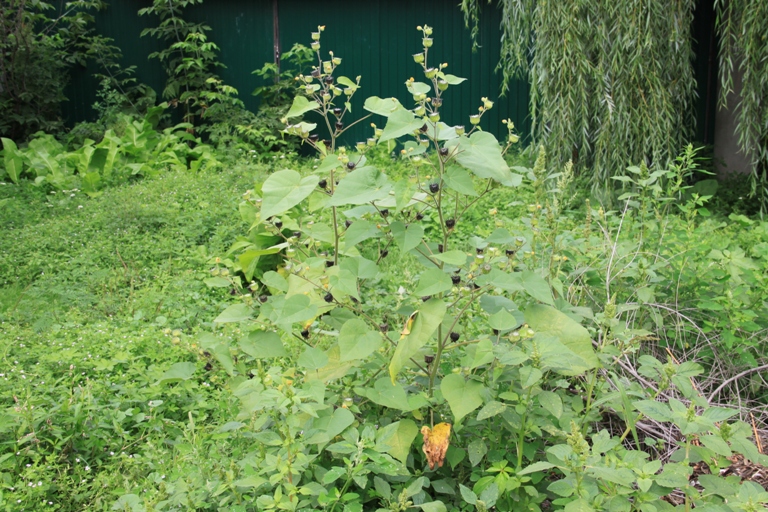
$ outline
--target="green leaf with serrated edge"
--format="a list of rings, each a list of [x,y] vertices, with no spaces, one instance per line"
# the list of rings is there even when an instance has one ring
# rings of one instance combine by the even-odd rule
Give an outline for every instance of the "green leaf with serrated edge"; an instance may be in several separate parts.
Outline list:
[[[479,421],[490,418],[502,413],[506,409],[506,405],[500,402],[496,401],[489,402],[478,412],[477,419]]]
[[[192,363],[188,362],[180,362],[172,365],[159,379],[157,384],[163,384],[191,379],[196,370],[196,366]]]
[[[721,437],[713,435],[707,435],[699,437],[702,444],[719,455],[726,457],[732,456],[732,452],[727,442],[722,439]]]
[[[481,383],[473,380],[465,380],[461,375],[455,374],[450,374],[443,378],[440,388],[454,415],[455,422],[458,422],[465,416],[482,405],[483,401],[481,395],[484,388]]]
[[[390,230],[393,236],[393,238],[402,252],[407,252],[419,246],[424,235],[424,228],[419,224],[411,224],[406,227],[401,221],[396,221],[390,224]]]
[[[277,172],[269,176],[262,185],[262,194],[261,221],[265,221],[271,217],[283,213],[301,202],[315,190],[318,180],[317,176],[307,176],[303,178],[295,171],[286,169]]]
[[[487,454],[488,450],[486,443],[481,439],[475,439],[471,441],[467,447],[468,454],[470,462],[473,467],[480,463],[483,457]]]
[[[339,333],[338,343],[341,353],[341,361],[347,361],[357,359],[363,359],[367,357],[381,346],[382,342],[382,338],[380,334],[370,330],[365,322],[359,318],[355,318],[346,322],[342,327]]]
[[[380,98],[376,96],[372,96],[365,100],[363,108],[368,111],[385,117],[389,117],[394,112],[399,109],[404,109],[401,103],[395,98]]]
[[[525,271],[521,274],[523,290],[538,301],[543,302],[551,306],[554,306],[554,302],[551,290],[549,285],[544,278],[532,271]]]
[[[433,253],[432,258],[437,260],[442,261],[451,265],[460,266],[465,264],[467,260],[467,255],[464,251],[456,250],[451,250],[441,253]]]
[[[398,373],[405,365],[431,338],[443,320],[446,312],[446,305],[443,301],[434,298],[423,303],[416,314],[409,334],[405,335],[398,343],[390,362],[389,369],[391,380],[394,382]]]
[[[329,281],[332,295],[338,299],[344,298],[348,296],[352,296],[359,300],[360,298],[356,279],[351,271],[343,269],[339,269],[337,275],[331,275]]]
[[[291,107],[285,117],[289,119],[301,116],[307,112],[320,108],[319,102],[309,100],[304,96],[298,95],[295,96]]]
[[[541,381],[543,375],[542,371],[537,368],[526,366],[519,369],[521,384],[523,388],[528,388],[536,384]]]
[[[474,188],[474,184],[470,175],[466,170],[458,166],[450,166],[442,177],[447,187],[459,193],[475,197],[479,195]]]
[[[403,108],[396,110],[390,114],[385,127],[379,140],[380,143],[395,139],[410,134],[423,126],[424,120],[420,118],[416,118],[413,113]]]
[[[595,509],[591,506],[587,500],[580,498],[566,504],[562,512],[594,512]]]
[[[567,375],[576,375],[598,366],[599,361],[594,351],[589,333],[584,327],[560,311],[545,305],[532,305],[525,310],[525,320],[535,332],[545,334],[555,338],[564,349],[561,353],[569,358],[568,368],[558,369],[558,372]],[[546,339],[541,341],[546,344]]]
[[[323,174],[330,171],[343,165],[338,155],[334,154],[329,154],[323,158],[321,163],[316,171],[319,174]]]
[[[214,319],[214,323],[234,323],[248,320],[252,318],[252,310],[248,305],[240,303],[231,305],[228,307]]]
[[[556,466],[548,462],[540,461],[528,466],[522,470],[516,473],[520,476],[544,471],[545,471]]]
[[[315,381],[326,382],[337,379],[343,378],[355,364],[355,361],[347,362],[340,361],[341,354],[338,345],[335,345],[326,351],[328,362],[325,366],[314,371],[308,371],[305,378],[308,382]]]
[[[426,269],[419,277],[419,282],[413,294],[417,296],[432,296],[451,289],[452,285],[452,282],[449,276],[444,272],[438,269]]]
[[[473,369],[491,362],[495,357],[493,344],[490,339],[484,339],[467,347],[464,356],[461,361],[462,366]]]
[[[446,142],[445,147],[454,154],[457,162],[480,178],[489,178],[508,186],[515,186],[515,179],[504,159],[497,139],[490,132],[478,131],[467,137],[466,135]]]
[[[387,176],[374,167],[369,166],[359,168],[349,174],[340,181],[334,192],[334,194],[329,202],[329,206],[355,205],[362,205],[388,196],[391,189],[392,185]]]
[[[381,233],[374,223],[364,220],[356,220],[347,228],[343,238],[346,248],[348,249],[361,242],[369,238],[381,236]]]
[[[375,403],[391,408],[407,411],[412,410],[408,397],[405,391],[399,383],[392,383],[390,379],[383,377],[375,382],[373,388],[363,389],[362,393]]]
[[[556,393],[549,391],[543,391],[536,396],[540,405],[547,411],[551,413],[554,417],[559,419],[563,412],[563,403],[561,397]]]
[[[488,320],[489,325],[494,329],[501,331],[508,331],[519,325],[519,323],[515,317],[507,311],[502,309],[491,315]]]
[[[387,453],[401,462],[405,463],[410,451],[411,446],[419,431],[417,426],[411,419],[403,419],[381,428],[377,433],[376,447],[377,451]]]
[[[278,334],[274,332],[259,331],[255,331],[240,340],[238,345],[241,350],[253,358],[260,359],[288,356]]]
[[[294,323],[303,322],[315,317],[317,314],[317,306],[310,303],[310,299],[306,295],[298,294],[286,298],[280,309],[275,311],[276,315],[273,321],[287,330],[290,330],[290,325]]]

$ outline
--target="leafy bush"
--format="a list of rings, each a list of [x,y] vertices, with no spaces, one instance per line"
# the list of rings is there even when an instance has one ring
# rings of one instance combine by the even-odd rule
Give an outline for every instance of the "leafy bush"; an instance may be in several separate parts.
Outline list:
[[[387,120],[353,151],[336,144],[348,126],[349,100],[362,83],[335,74],[342,60],[333,54],[325,61],[320,54],[321,26],[312,38],[319,65],[299,78],[300,90],[284,119],[308,118],[284,129],[321,153],[321,162],[310,174],[282,169],[247,193],[239,214],[250,227],[225,256],[213,258],[208,287],[238,290],[240,297],[213,320],[222,328],[199,337],[202,346],[228,375],[240,411],[221,430],[253,444],[229,486],[200,493],[199,475],[175,477],[170,501],[186,499],[181,490],[196,487],[197,507],[235,503],[243,510],[489,510],[672,510],[676,494],[686,508],[711,506],[729,510],[759,510],[768,500],[768,493],[752,482],[741,484],[718,475],[734,452],[763,465],[767,460],[750,441],[751,427],[733,418],[738,410],[714,405],[695,383],[703,368],[697,363],[644,354],[644,343],[663,331],[670,349],[683,341],[664,318],[688,318],[663,302],[701,295],[699,275],[706,269],[717,281],[710,294],[732,300],[727,290],[751,268],[742,254],[712,250],[705,259],[688,257],[710,225],[696,225],[707,197],[686,193],[686,177],[695,167],[691,148],[668,170],[628,169],[624,213],[589,209],[579,225],[566,213],[573,168],[549,175],[543,149],[532,168],[508,166],[503,154],[517,139],[510,121],[507,147],[477,127],[480,117],[494,105],[484,98],[468,129],[440,122],[442,92],[465,81],[444,71],[445,64],[430,68],[431,27],[421,27],[423,51],[413,56],[427,80],[405,82],[416,106],[409,111],[395,99],[367,98],[364,109]],[[413,136],[402,151],[411,173],[393,179],[367,159],[371,147],[405,136]],[[506,189],[509,199],[528,198],[527,215],[509,219],[502,204],[491,208],[484,224],[475,210],[492,191]],[[706,325],[709,331],[751,332],[756,316],[736,317],[736,308],[724,308],[727,325]],[[762,279],[751,272],[737,308],[758,307]],[[692,484],[692,464],[705,464],[710,473]],[[322,142],[314,132],[318,124],[330,126],[330,139]],[[530,190],[516,193],[526,179]],[[422,450],[413,448],[421,432]]]

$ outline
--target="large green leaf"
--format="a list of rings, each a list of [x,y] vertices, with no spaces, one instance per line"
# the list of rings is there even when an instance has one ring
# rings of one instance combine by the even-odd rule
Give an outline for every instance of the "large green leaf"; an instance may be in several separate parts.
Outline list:
[[[407,252],[419,246],[424,235],[424,228],[419,224],[411,224],[406,227],[401,221],[395,221],[389,226],[394,239],[402,252]]]
[[[295,171],[286,169],[274,173],[263,183],[262,188],[263,197],[262,201],[261,216],[262,221],[266,221],[270,217],[283,213],[298,204],[311,194],[318,182],[318,177],[310,175],[303,178]]]
[[[245,353],[256,359],[261,359],[277,357],[284,357],[288,355],[282,343],[279,335],[274,332],[256,331],[251,333],[246,337],[240,340],[239,347]]]
[[[409,333],[400,340],[396,348],[390,363],[389,370],[392,382],[394,382],[398,373],[409,360],[412,357],[427,343],[435,332],[445,316],[446,310],[446,305],[443,301],[433,298],[422,304],[421,308],[417,312]]]
[[[454,165],[449,167],[443,177],[446,185],[451,189],[462,194],[473,196],[477,196],[479,195],[474,188],[474,184],[470,175],[464,168]]]
[[[381,335],[368,329],[367,324],[362,320],[357,317],[346,322],[340,330],[338,342],[341,353],[341,361],[347,361],[357,359],[364,359],[379,348],[382,342]]]
[[[311,111],[320,107],[319,103],[315,101],[311,101],[306,98],[307,97],[300,95],[295,96],[291,108],[284,118],[289,119],[301,116],[307,112]]]
[[[424,271],[419,278],[419,283],[416,289],[413,293],[418,296],[427,296],[436,295],[440,293],[451,289],[452,285],[451,278],[444,272],[438,269],[433,268]]]
[[[6,138],[0,138],[2,142],[4,150],[4,163],[6,172],[14,183],[18,183],[20,177],[23,169],[23,159],[14,141]]]
[[[512,174],[502,155],[501,148],[496,138],[490,132],[477,131],[469,137],[465,136],[447,141],[444,146],[452,151],[456,151],[456,161],[464,167],[468,169],[480,178],[490,178],[508,186],[518,186],[521,181],[520,177]]]
[[[158,384],[162,384],[181,381],[190,379],[195,374],[196,367],[193,363],[187,362],[180,362],[172,365],[159,379]]]
[[[404,108],[396,98],[385,98],[383,99],[376,96],[373,96],[366,99],[364,105],[364,109],[376,114],[386,117],[388,117],[397,110]]]
[[[349,174],[340,181],[333,194],[328,206],[357,205],[362,205],[380,199],[387,197],[392,187],[392,185],[387,176],[374,167],[370,166],[366,166],[358,169]]]
[[[534,272],[532,271],[526,271],[521,274],[523,290],[535,299],[550,305],[554,305],[554,301],[552,295],[550,287],[546,280]]]
[[[541,305],[532,305],[525,310],[525,320],[536,333],[536,337],[543,349],[557,357],[560,364],[556,371],[565,375],[578,375],[598,366],[599,361],[594,351],[589,333],[583,326],[563,313],[549,306]]]
[[[381,236],[381,233],[374,223],[364,220],[355,220],[349,227],[344,234],[344,239],[345,247],[348,249],[361,242],[369,238]]]
[[[405,411],[409,411],[423,407],[429,404],[422,395],[408,395],[399,383],[393,383],[388,377],[382,377],[375,382],[373,387],[361,388],[356,388],[356,392],[366,397],[375,403],[387,407]]]
[[[411,446],[419,431],[417,426],[411,419],[404,419],[388,425],[377,431],[376,450],[388,453],[405,464]]]
[[[390,114],[386,125],[379,140],[380,143],[395,139],[410,134],[424,125],[424,120],[420,118],[415,117],[412,112],[403,108],[399,108]]]
[[[252,317],[252,310],[248,305],[241,303],[231,305],[213,320],[216,323],[233,323],[245,321]]]
[[[465,381],[464,377],[458,374],[451,374],[442,379],[440,388],[443,395],[448,403],[455,418],[455,422],[458,422],[465,416],[482,405],[483,402],[481,394],[484,388],[481,383],[473,380]]]

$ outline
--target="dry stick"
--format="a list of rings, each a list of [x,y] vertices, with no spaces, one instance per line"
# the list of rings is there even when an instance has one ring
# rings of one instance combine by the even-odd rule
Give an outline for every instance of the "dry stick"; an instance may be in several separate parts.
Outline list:
[[[754,435],[759,453],[763,453],[762,445],[761,440],[756,427],[754,415],[753,415],[751,411],[750,414],[753,430]]]
[[[729,384],[751,373],[757,372],[759,371],[768,370],[768,364],[757,367],[749,369],[742,372],[726,380],[712,392],[708,400],[711,403],[714,398],[723,389]]]

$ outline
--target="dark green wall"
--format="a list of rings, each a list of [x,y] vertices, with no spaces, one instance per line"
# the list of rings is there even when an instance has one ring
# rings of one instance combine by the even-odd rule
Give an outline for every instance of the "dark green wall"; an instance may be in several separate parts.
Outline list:
[[[521,80],[512,84],[506,97],[499,99],[500,77],[495,71],[500,51],[500,11],[491,5],[482,10],[478,52],[473,52],[471,39],[456,0],[387,1],[371,0],[367,2],[286,0],[277,0],[281,49],[285,51],[296,42],[309,45],[311,32],[323,23],[326,27],[321,40],[323,57],[329,49],[344,60],[338,73],[351,77],[362,76],[362,89],[353,101],[353,115],[361,114],[363,98],[373,95],[398,97],[408,108],[413,104],[403,85],[408,76],[420,79],[420,68],[410,56],[421,49],[417,25],[426,24],[434,27],[434,45],[430,53],[431,62],[449,62],[448,72],[468,78],[468,82],[448,90],[441,118],[448,124],[469,124],[467,116],[476,111],[483,95],[496,101],[496,107],[484,117],[482,127],[499,135],[504,132],[501,120],[511,117],[521,135],[527,136],[530,129],[528,114],[529,85]],[[228,67],[217,71],[226,83],[235,87],[248,108],[255,111],[259,102],[251,94],[263,81],[251,72],[273,58],[273,0],[208,0],[202,5],[189,8],[185,17],[191,21],[204,21],[213,28],[208,37],[221,48],[220,59]],[[138,10],[151,4],[151,0],[114,0],[109,8],[97,16],[97,31],[114,39],[123,52],[125,65],[137,65],[137,79],[153,87],[160,96],[166,77],[159,62],[146,57],[164,44],[149,37],[138,37],[143,29],[157,24],[157,18],[137,15]],[[697,117],[697,140],[711,143],[714,125],[716,58],[714,53],[712,0],[701,0],[696,10],[693,31],[697,56],[694,65],[698,82]],[[91,106],[96,99],[97,83],[89,76],[93,69],[75,70],[64,111],[68,124],[95,117]],[[361,123],[347,141],[363,140],[371,133],[367,123]]]
[[[419,79],[420,68],[410,56],[421,49],[421,35],[415,26],[426,23],[434,28],[434,45],[430,53],[430,62],[449,62],[448,72],[470,80],[447,91],[442,116],[445,123],[469,125],[468,115],[477,111],[481,97],[486,96],[496,101],[496,107],[483,118],[483,128],[499,133],[504,131],[500,119],[511,118],[523,136],[530,130],[527,120],[528,84],[523,82],[514,83],[505,98],[497,98],[500,88],[499,75],[494,72],[500,50],[499,12],[495,9],[484,9],[478,51],[473,53],[471,39],[455,0],[391,1],[374,0],[370,2],[277,0],[281,49],[288,50],[296,41],[309,46],[311,33],[321,24],[327,25],[322,37],[322,55],[331,50],[344,60],[337,73],[353,78],[362,75],[361,89],[353,103],[353,115],[362,114],[362,102],[367,96],[397,97],[408,107],[413,103],[403,84],[411,76]],[[253,71],[273,58],[273,0],[209,0],[202,5],[189,8],[185,17],[191,21],[205,21],[212,29],[208,37],[221,48],[220,59],[228,68],[217,70],[223,80],[237,89],[249,110],[257,109],[258,101],[250,93],[263,82]],[[146,57],[161,47],[163,43],[149,37],[138,37],[142,30],[157,23],[157,18],[136,15],[139,9],[152,3],[148,0],[114,0],[109,8],[97,16],[97,29],[103,34],[113,38],[124,54],[124,65],[137,65],[137,80],[148,84],[161,94],[165,78],[161,64]],[[75,70],[64,112],[68,123],[94,118],[95,113],[92,109],[98,84],[89,75],[90,69]],[[351,135],[352,140],[363,140],[370,135],[369,123],[361,123]]]

